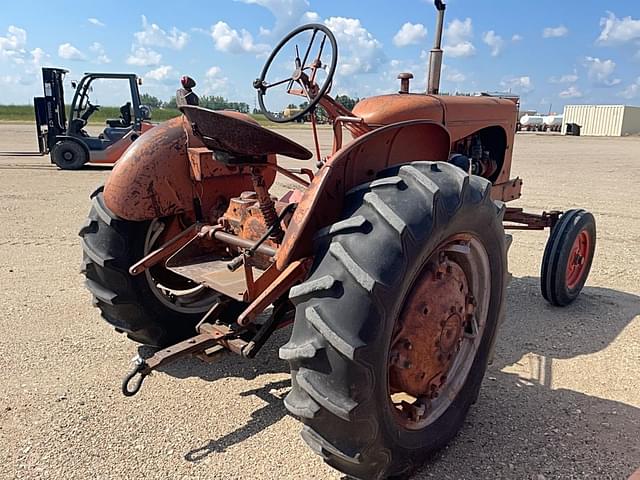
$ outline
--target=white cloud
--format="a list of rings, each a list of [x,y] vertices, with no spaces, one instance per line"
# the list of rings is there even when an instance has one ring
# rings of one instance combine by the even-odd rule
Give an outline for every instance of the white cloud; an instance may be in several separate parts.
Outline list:
[[[32,63],[36,66],[41,66],[44,62],[46,60],[50,57],[49,56],[42,48],[37,47],[36,48],[30,51],[30,53],[32,57]]]
[[[576,72],[575,72],[571,74],[564,74],[559,77],[550,77],[549,80],[550,83],[558,84],[575,83],[578,79],[579,78]]]
[[[616,63],[609,59],[607,60],[602,60],[598,58],[590,57],[586,57],[586,66],[588,70],[588,76],[596,85],[603,86],[615,86],[622,82],[619,78],[611,78],[616,68]]]
[[[5,58],[11,59],[14,62],[20,64],[24,63],[24,57],[26,53],[25,49],[27,36],[26,30],[13,25],[9,25],[6,36],[0,36],[0,59]]]
[[[146,16],[142,15],[142,31],[135,32],[134,36],[138,45],[152,47],[160,47],[171,48],[177,50],[184,48],[188,42],[189,36],[186,32],[180,31],[176,27],[172,27],[168,33],[157,25],[148,21]]]
[[[376,72],[385,61],[384,53],[382,49],[382,45],[367,29],[363,27],[359,19],[340,17],[332,17],[324,21],[326,26],[330,28],[336,37],[337,41],[340,46],[340,58],[338,64],[338,72],[342,75],[347,76],[359,73],[365,73]]]
[[[420,44],[427,37],[427,30],[423,24],[413,24],[408,22],[403,25],[393,38],[393,43],[398,47],[402,47],[415,44]]]
[[[78,61],[82,61],[86,59],[86,56],[78,49],[70,43],[65,43],[58,46],[58,56],[66,60]]]
[[[205,75],[208,78],[213,78],[219,76],[219,75],[221,72],[221,68],[217,66],[211,66],[207,71]]]
[[[461,83],[465,81],[466,77],[464,74],[457,70],[448,66],[449,65],[443,65],[443,70],[445,79],[453,83]]]
[[[455,18],[447,27],[444,32],[445,46],[444,45],[445,54],[452,57],[467,57],[475,54],[475,47],[471,41],[473,36],[473,30],[471,18],[467,18],[463,21]]]
[[[287,33],[295,27],[307,23],[316,23],[320,21],[320,17],[316,12],[308,11],[310,5],[308,0],[235,0],[248,4],[257,5],[269,10],[275,19],[275,25],[271,28],[260,27],[260,34],[263,36],[270,36],[279,37]]]
[[[236,54],[245,53],[254,53],[258,54],[266,52],[269,48],[266,44],[256,44],[252,36],[248,31],[243,29],[239,32],[231,27],[223,21],[220,21],[211,27],[210,34],[213,40],[216,49],[223,52]]]
[[[476,50],[474,45],[470,42],[466,41],[461,43],[453,45],[446,45],[445,50],[447,55],[455,58],[460,57],[466,57],[473,56]]]
[[[484,33],[482,39],[484,43],[488,45],[491,49],[491,56],[496,56],[500,55],[504,47],[504,41],[502,37],[498,35],[492,30]]]
[[[319,14],[316,12],[310,11],[303,13],[302,19],[302,23],[316,23],[320,22],[321,18]]]
[[[27,86],[35,84],[35,75],[18,75],[4,75],[0,76],[0,84],[5,84],[9,87],[13,87],[17,85]]]
[[[511,39],[512,42],[519,42],[523,40],[523,36],[519,34],[514,34]]]
[[[103,27],[106,25],[98,19],[93,17],[91,17],[87,19],[89,23],[99,27]]]
[[[640,19],[634,19],[630,16],[622,18],[617,18],[615,14],[611,12],[607,12],[607,17],[601,18],[600,23],[602,30],[596,42],[601,45],[611,45],[622,44],[631,41],[640,39]]]
[[[583,94],[576,86],[572,85],[567,88],[567,89],[560,92],[559,95],[560,98],[580,98],[584,95]]]
[[[132,53],[127,57],[126,62],[127,64],[139,66],[154,66],[159,64],[162,57],[159,53],[147,48],[141,47],[136,48],[132,48]]]
[[[102,64],[106,64],[111,62],[111,59],[107,56],[102,44],[98,42],[93,42],[89,48],[90,51],[96,55],[95,59],[95,63]]]
[[[0,52],[7,51],[13,51],[20,50],[24,48],[26,44],[27,34],[26,30],[20,28],[13,25],[9,25],[6,36],[0,36]]]
[[[220,67],[216,66],[212,66],[206,71],[205,76],[203,91],[206,94],[210,94],[219,95],[227,91],[227,87],[229,82],[228,78],[223,75]]]
[[[508,77],[504,79],[499,83],[504,88],[515,93],[528,93],[534,90],[534,86],[530,76],[516,76],[512,77]]]
[[[547,27],[544,29],[542,34],[543,38],[556,38],[563,37],[567,36],[569,32],[568,28],[562,25],[555,27]]]
[[[176,76],[175,72],[172,66],[161,66],[157,68],[149,71],[143,77],[153,81],[166,83],[169,79],[172,84]]]
[[[636,98],[640,96],[640,77],[638,77],[635,82],[631,84],[621,92],[620,92],[619,96],[630,100]]]

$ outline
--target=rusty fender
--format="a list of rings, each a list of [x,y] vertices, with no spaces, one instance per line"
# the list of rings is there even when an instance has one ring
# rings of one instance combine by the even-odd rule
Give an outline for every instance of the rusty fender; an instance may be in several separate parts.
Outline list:
[[[228,200],[244,191],[254,189],[248,169],[240,167],[228,166],[216,161],[213,156],[203,168],[202,182],[196,182],[191,175],[187,146],[200,147],[204,146],[192,132],[189,123],[181,116],[160,124],[143,135],[126,150],[107,179],[104,190],[104,198],[106,206],[119,217],[134,221],[141,221],[193,211],[194,207],[193,199],[199,197],[205,217],[211,215],[228,204]],[[265,169],[264,176],[266,185],[271,187],[276,174],[274,169]],[[269,158],[269,163],[275,163],[275,155]],[[235,112],[223,112],[227,114],[242,115]],[[250,117],[242,116],[245,120]]]
[[[394,124],[377,129],[358,138],[344,147],[328,160],[324,167],[320,170],[303,196],[287,229],[282,245],[277,254],[277,269],[282,270],[291,262],[313,254],[313,236],[319,230],[339,220],[342,210],[345,193],[353,187],[375,179],[378,172],[390,166],[415,161],[442,161],[448,158],[450,150],[450,134],[444,126],[431,120],[412,120]]]

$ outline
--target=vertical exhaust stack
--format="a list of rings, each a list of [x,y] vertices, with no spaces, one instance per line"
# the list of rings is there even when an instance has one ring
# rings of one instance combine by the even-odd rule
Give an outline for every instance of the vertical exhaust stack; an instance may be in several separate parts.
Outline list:
[[[436,23],[436,28],[434,46],[430,52],[428,72],[428,79],[427,94],[438,94],[439,92],[443,52],[442,47],[442,39],[444,22],[444,18],[446,6],[441,0],[435,0],[435,6],[438,13]]]

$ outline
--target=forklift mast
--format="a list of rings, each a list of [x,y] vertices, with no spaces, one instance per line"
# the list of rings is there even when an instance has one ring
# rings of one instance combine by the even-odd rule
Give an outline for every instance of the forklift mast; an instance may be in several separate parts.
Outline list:
[[[41,154],[47,154],[55,142],[55,138],[59,135],[63,135],[67,129],[67,123],[64,100],[63,79],[68,70],[57,68],[50,68],[44,67],[42,69],[44,97],[34,97],[34,104],[39,150]]]

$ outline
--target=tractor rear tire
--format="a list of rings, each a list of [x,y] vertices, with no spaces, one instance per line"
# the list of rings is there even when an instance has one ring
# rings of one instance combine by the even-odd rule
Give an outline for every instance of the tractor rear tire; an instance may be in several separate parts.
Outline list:
[[[101,187],[92,194],[92,206],[87,221],[78,234],[82,237],[83,257],[82,273],[86,276],[86,286],[93,295],[94,305],[100,310],[102,317],[118,331],[123,332],[134,341],[156,347],[163,347],[176,343],[196,334],[195,327],[211,305],[204,305],[191,311],[182,311],[177,307],[173,308],[167,301],[162,300],[146,273],[135,276],[129,275],[128,268],[145,255],[145,240],[148,234],[151,222],[134,222],[119,218],[105,206]],[[212,290],[207,290],[211,293],[212,303],[217,298]]]
[[[582,209],[574,209],[564,213],[553,228],[545,248],[541,269],[541,289],[543,297],[551,304],[557,306],[567,306],[577,298],[583,288],[589,274],[596,246],[596,223],[592,214]]]
[[[82,168],[87,162],[89,160],[87,152],[78,142],[70,140],[62,140],[54,145],[51,153],[51,157],[54,163],[62,170],[77,170]]]
[[[290,341],[280,349],[280,357],[290,363],[293,388],[284,401],[287,409],[303,421],[302,438],[331,466],[357,479],[377,479],[405,475],[424,462],[428,455],[446,445],[458,432],[470,407],[476,401],[503,311],[506,269],[505,235],[502,223],[505,206],[490,199],[491,184],[483,178],[469,175],[451,164],[439,162],[416,162],[384,170],[378,179],[351,190],[346,197],[342,220],[317,233],[315,264],[308,280],[290,290],[290,298],[296,306],[296,316]],[[473,341],[475,350],[467,359],[467,371],[452,383],[450,400],[444,395],[440,411],[434,407],[428,424],[412,423],[398,417],[397,403],[391,400],[391,368],[396,368],[389,351],[397,346],[396,325],[426,274],[433,275],[430,258],[445,258],[441,247],[447,238],[457,238],[462,235],[471,237],[474,246],[485,253],[483,284],[474,276],[484,295],[481,308],[485,319],[482,330]],[[418,317],[430,309],[418,295]],[[419,329],[412,329],[406,342],[418,342]],[[442,337],[428,336],[428,346],[437,345]],[[426,294],[424,301],[437,303],[437,297]],[[456,284],[445,277],[446,288]],[[413,368],[407,361],[403,368]]]

